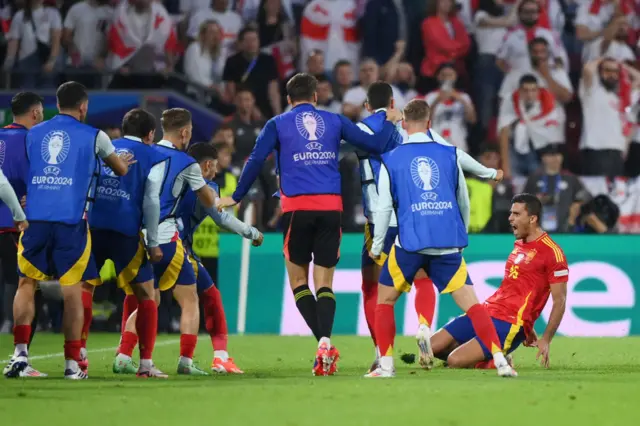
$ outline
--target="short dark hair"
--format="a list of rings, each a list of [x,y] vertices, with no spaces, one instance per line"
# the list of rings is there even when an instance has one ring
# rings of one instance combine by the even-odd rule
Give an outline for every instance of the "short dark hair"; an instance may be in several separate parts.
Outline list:
[[[403,111],[405,121],[422,121],[430,119],[430,108],[427,102],[421,99],[413,99],[406,105]]]
[[[372,109],[376,109],[389,107],[393,98],[393,91],[391,86],[387,83],[383,81],[376,81],[370,85],[367,91],[367,101],[369,105]]]
[[[126,113],[122,122],[122,130],[124,134],[140,138],[145,138],[148,134],[156,129],[156,121],[153,115],[141,108],[135,108]]]
[[[161,125],[164,132],[170,132],[178,130],[188,125],[192,120],[191,113],[187,109],[181,108],[174,108],[163,111],[161,119]]]
[[[351,62],[345,59],[341,59],[336,62],[333,69],[334,73],[338,70],[337,69],[343,66],[351,66],[352,64]]]
[[[198,162],[209,160],[217,160],[217,150],[212,144],[208,143],[199,143],[189,146],[187,153]]]
[[[31,92],[19,92],[12,98],[11,103],[11,110],[14,117],[20,116],[29,112],[34,107],[40,104],[43,104],[43,98],[35,93]]]
[[[313,100],[313,96],[317,89],[317,81],[314,76],[306,73],[299,73],[295,75],[287,82],[286,87],[287,93],[292,102],[309,101]]]
[[[539,84],[537,78],[532,74],[525,74],[520,78],[519,83],[519,87],[521,87],[525,84],[532,83],[537,85]]]
[[[255,94],[254,96],[253,92],[249,86],[240,84],[236,88],[235,95],[237,95],[243,92],[247,92],[253,95],[255,99]]]
[[[546,46],[548,49],[549,45],[549,43],[546,38],[540,37],[536,37],[532,39],[528,44],[529,49],[538,44],[542,44]]]
[[[224,151],[229,151],[229,153],[233,153],[234,152],[234,148],[232,146],[225,142],[218,142],[213,144],[213,146],[216,150],[217,153]]]
[[[258,34],[258,30],[256,26],[251,24],[249,24],[242,28],[238,34],[238,41],[242,42],[247,33],[253,32],[257,34]]]
[[[318,84],[321,83],[327,82],[331,83],[331,80],[324,74],[317,74],[313,76],[316,78]]]
[[[69,81],[59,86],[56,93],[57,102],[60,109],[73,109],[77,108],[88,99],[88,95],[86,87],[80,83],[73,81]]]
[[[519,203],[524,204],[527,212],[530,216],[537,216],[538,220],[538,223],[540,223],[542,212],[542,204],[540,200],[534,195],[529,193],[522,193],[514,196],[511,200],[512,204]]]

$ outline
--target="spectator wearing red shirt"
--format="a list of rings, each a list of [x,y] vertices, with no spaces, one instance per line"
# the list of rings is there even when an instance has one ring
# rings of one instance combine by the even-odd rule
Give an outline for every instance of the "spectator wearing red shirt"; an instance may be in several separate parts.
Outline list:
[[[441,64],[449,62],[454,62],[459,75],[466,75],[464,64],[464,58],[470,47],[470,39],[463,23],[456,15],[454,0],[436,0],[428,4],[427,18],[422,23],[422,37],[425,54],[421,64],[419,89],[420,93],[427,93],[437,88],[439,84],[435,76],[436,72]]]

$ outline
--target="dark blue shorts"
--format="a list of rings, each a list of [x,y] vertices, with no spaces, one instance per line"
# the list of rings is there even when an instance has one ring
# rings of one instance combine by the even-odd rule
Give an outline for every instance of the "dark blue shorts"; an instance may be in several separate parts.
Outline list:
[[[20,276],[34,279],[40,281],[46,281],[57,278],[62,286],[73,285],[85,280],[94,284],[99,277],[92,251],[91,235],[88,228],[87,222],[83,220],[75,225],[47,222],[32,222],[29,227],[20,237],[18,249],[18,271]]]
[[[197,292],[200,293],[215,285],[209,273],[199,260],[198,257],[189,251],[188,252],[188,258],[192,265],[196,278],[196,282]]]
[[[365,226],[364,238],[365,236],[361,259],[361,268],[375,264],[382,266],[387,258],[392,247],[398,235],[398,227],[389,227],[385,237],[383,248],[380,258],[376,260],[372,259],[369,255],[372,246],[375,227],[374,224],[367,223]]]
[[[402,292],[409,292],[414,278],[418,270],[423,268],[440,293],[450,293],[459,289],[465,285],[472,285],[465,262],[460,252],[442,255],[429,255],[408,252],[394,244],[382,269],[379,280],[380,284],[391,286]]]
[[[477,340],[482,348],[486,359],[492,359],[491,351],[484,345],[476,335],[471,321],[467,315],[461,315],[448,323],[443,327],[454,339],[457,343],[461,345],[473,339]],[[497,332],[499,340],[503,348],[503,353],[508,354],[515,350],[525,339],[525,334],[522,326],[515,325],[492,317],[492,320]]]
[[[155,288],[159,288],[162,292],[170,289],[176,285],[192,285],[196,284],[196,279],[193,267],[191,263],[181,240],[177,240],[166,244],[160,244],[160,249],[162,250],[163,256],[160,262],[153,264],[153,268],[155,279]]]
[[[92,251],[99,271],[107,260],[111,260],[114,264],[118,282],[118,286],[124,290],[126,294],[133,294],[129,284],[133,284],[142,283],[153,280],[153,270],[148,258],[142,234],[134,237],[124,235],[117,232],[106,230],[92,230],[93,243]]]

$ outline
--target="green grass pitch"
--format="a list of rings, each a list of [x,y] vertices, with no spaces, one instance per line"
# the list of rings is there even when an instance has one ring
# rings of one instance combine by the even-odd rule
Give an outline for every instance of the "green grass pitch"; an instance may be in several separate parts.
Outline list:
[[[281,426],[316,425],[423,425],[427,426],[524,425],[548,426],[559,425],[634,425],[640,417],[640,338],[605,339],[557,338],[551,346],[551,369],[545,371],[535,363],[535,349],[519,348],[514,355],[520,378],[500,379],[491,371],[452,371],[439,365],[431,371],[422,371],[416,365],[403,365],[397,356],[397,378],[370,380],[362,377],[372,360],[373,352],[369,338],[336,336],[332,340],[342,352],[339,374],[333,377],[311,377],[311,369],[315,346],[312,338],[267,336],[230,337],[229,347],[239,366],[247,372],[244,376],[182,377],[174,374],[178,352],[178,336],[160,336],[154,355],[156,364],[172,376],[167,380],[146,380],[112,374],[111,366],[118,335],[93,333],[89,339],[90,379],[82,382],[63,381],[62,376],[62,335],[37,334],[31,351],[34,367],[50,374],[48,379],[1,379],[0,384],[0,424],[25,426],[36,425],[137,425],[276,425]],[[199,339],[195,362],[208,369],[211,358],[211,346],[207,335]],[[414,339],[400,338],[396,344],[397,354],[416,351]],[[6,359],[12,348],[11,336],[3,335],[0,339],[0,357]]]

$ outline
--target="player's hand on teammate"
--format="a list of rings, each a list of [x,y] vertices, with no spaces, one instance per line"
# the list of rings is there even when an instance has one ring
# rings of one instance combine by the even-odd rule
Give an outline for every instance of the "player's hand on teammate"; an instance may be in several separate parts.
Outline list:
[[[550,343],[546,339],[542,338],[533,343],[532,346],[538,347],[538,352],[536,355],[536,360],[539,360],[541,365],[545,368],[549,368],[550,363],[549,362],[549,349]]]
[[[258,236],[257,238],[252,240],[252,244],[254,247],[258,247],[262,245],[264,238],[263,234],[260,232],[258,232]]]
[[[134,155],[132,153],[126,152],[122,152],[117,155],[128,165],[126,166],[130,166],[133,164],[137,162],[138,161],[134,159]]]
[[[228,196],[229,197],[224,197],[217,200],[217,206],[218,211],[222,211],[227,208],[230,207],[235,206],[237,203],[232,197]]]
[[[25,221],[16,221],[15,224],[16,228],[19,232],[23,232],[27,230],[29,226],[29,224],[27,220],[23,220]]]
[[[392,122],[395,123],[402,120],[403,116],[402,111],[399,110],[394,108],[391,108],[387,109],[386,114],[387,120]]]
[[[163,254],[163,253],[159,246],[155,246],[157,247],[149,247],[148,250],[149,258],[152,263],[156,263],[162,260]]]

